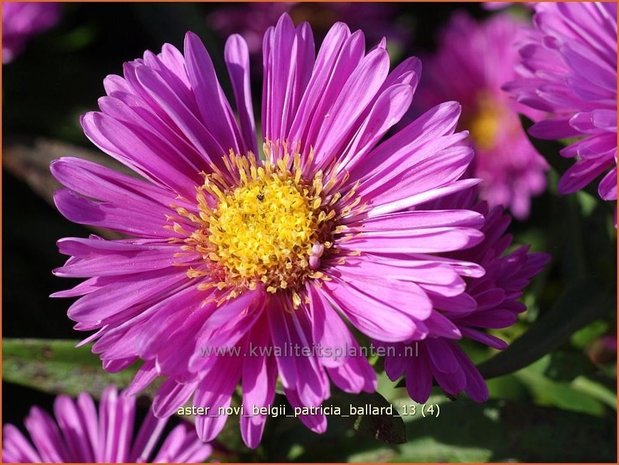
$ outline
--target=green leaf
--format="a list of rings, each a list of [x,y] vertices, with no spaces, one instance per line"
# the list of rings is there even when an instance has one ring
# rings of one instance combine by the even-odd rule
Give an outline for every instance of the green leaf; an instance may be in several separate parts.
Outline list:
[[[57,40],[55,47],[59,52],[70,53],[74,53],[89,46],[95,40],[97,33],[96,28],[89,24],[87,25],[81,25],[68,32]]]
[[[536,321],[525,334],[516,340],[505,350],[480,365],[479,370],[484,378],[492,378],[517,371],[534,362],[546,354],[556,349],[566,342],[573,333],[595,320],[612,312],[613,306],[613,298],[602,292],[598,284],[593,279],[585,279],[567,289],[553,307]]]
[[[494,378],[487,381],[487,385],[489,392],[489,398],[494,399],[524,400],[528,398],[528,392],[526,386],[521,383],[513,374]]]
[[[362,434],[384,442],[390,444],[397,444],[406,442],[406,434],[404,424],[398,412],[391,403],[386,400],[382,395],[376,392],[372,393],[348,394],[340,391],[336,391],[328,402],[335,406],[339,406],[343,412],[351,412],[349,420],[352,425],[354,430]]]
[[[3,357],[2,372],[3,380],[36,389],[53,394],[66,394],[75,396],[81,392],[88,392],[97,399],[104,387],[110,384],[114,384],[120,388],[127,386],[136,371],[130,368],[115,374],[109,373],[104,370],[98,357],[90,352],[90,346],[75,347],[79,340],[9,339],[3,339]]]
[[[547,378],[531,369],[526,369],[518,372],[514,375],[530,389],[537,404],[545,406],[554,406],[563,410],[567,410],[591,415],[600,416],[604,414],[605,410],[604,405],[599,401],[593,398],[586,393],[576,390],[567,383],[556,382]]]
[[[574,347],[581,349],[585,348],[598,338],[605,334],[608,330],[609,325],[608,322],[600,320],[601,321],[596,321],[588,325],[575,333],[571,337],[571,342]]]
[[[571,386],[575,389],[587,394],[591,397],[597,399],[616,411],[617,409],[617,398],[616,393],[612,391],[602,384],[596,382],[583,376],[579,376],[571,382]]]
[[[406,424],[409,442],[396,448],[395,454],[385,447],[351,456],[350,461],[374,461],[386,456],[392,462],[469,462],[473,461],[576,462],[595,462],[615,461],[615,418],[605,417],[601,418],[552,408],[535,406],[525,402],[491,400],[481,406],[465,398],[441,404],[441,413],[439,417],[419,418]]]

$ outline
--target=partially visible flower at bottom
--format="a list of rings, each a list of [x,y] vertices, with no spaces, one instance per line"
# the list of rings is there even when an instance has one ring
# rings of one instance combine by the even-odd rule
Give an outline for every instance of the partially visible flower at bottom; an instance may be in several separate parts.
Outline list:
[[[509,327],[517,321],[518,314],[526,310],[525,305],[518,301],[524,289],[536,275],[540,273],[551,257],[546,253],[530,252],[528,246],[522,246],[510,252],[506,252],[512,245],[512,236],[506,232],[511,220],[500,205],[489,209],[487,202],[477,202],[475,189],[452,196],[448,201],[434,202],[434,208],[440,208],[444,202],[452,207],[466,208],[480,212],[486,218],[482,231],[485,236],[484,241],[469,249],[447,254],[452,260],[479,263],[485,270],[484,276],[466,278],[466,292],[449,298],[433,298],[434,307],[457,327],[463,339],[470,339],[500,351],[508,346],[503,340],[485,331]],[[408,394],[416,401],[422,403],[428,400],[434,379],[448,395],[455,396],[464,391],[471,399],[480,402],[487,400],[488,392],[484,379],[460,345],[461,339],[454,339],[452,334],[430,336],[423,341],[413,342],[413,348],[408,350],[400,343],[385,361],[385,371],[393,381],[404,375]]]
[[[54,26],[58,21],[60,17],[61,4],[49,2],[44,3],[32,2],[2,2],[2,59],[3,63],[10,63],[18,54],[22,52],[28,40],[34,35],[42,32]]]
[[[54,418],[39,407],[33,406],[24,423],[32,441],[28,441],[16,426],[8,424],[3,427],[3,440],[2,461],[16,463],[38,463],[42,462],[65,463],[80,463],[169,462],[192,463],[203,462],[211,453],[211,446],[199,440],[192,426],[183,424],[178,425],[166,437],[162,434],[168,419],[158,419],[149,411],[138,432],[134,437],[134,426],[136,414],[135,398],[119,394],[114,386],[109,386],[103,391],[98,413],[92,398],[88,393],[81,393],[75,400],[63,394],[56,398],[54,404]]]

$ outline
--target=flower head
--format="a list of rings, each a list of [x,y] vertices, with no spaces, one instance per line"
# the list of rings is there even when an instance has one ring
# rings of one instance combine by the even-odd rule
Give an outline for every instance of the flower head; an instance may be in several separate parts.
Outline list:
[[[520,51],[522,64],[519,69],[519,77],[506,86],[519,102],[535,109],[547,112],[547,117],[533,125],[529,131],[532,136],[542,139],[577,139],[560,151],[561,156],[574,159],[575,163],[564,173],[559,182],[559,191],[564,194],[576,192],[603,175],[597,191],[603,200],[617,200],[617,116],[616,112],[617,98],[617,23],[616,19],[617,7],[615,2],[553,3],[535,3],[534,27],[522,41]]]
[[[458,295],[433,297],[433,304],[437,311],[458,329],[457,334],[443,333],[434,334],[408,348],[400,344],[385,361],[385,370],[389,377],[394,380],[404,375],[409,395],[418,402],[423,403],[428,399],[434,380],[448,395],[455,396],[463,392],[478,403],[487,400],[488,391],[482,376],[460,346],[461,339],[468,339],[499,350],[506,348],[507,343],[486,331],[509,327],[517,321],[517,315],[527,309],[518,299],[533,277],[541,271],[550,258],[546,253],[530,252],[527,245],[508,252],[512,247],[512,238],[506,231],[511,220],[500,205],[490,209],[485,201],[476,201],[476,190],[472,189],[449,198],[433,202],[436,209],[445,204],[476,210],[485,215],[485,223],[482,229],[485,236],[484,241],[472,248],[447,254],[449,258],[457,261],[477,263],[484,268],[486,273],[465,278],[466,291]]]
[[[425,71],[420,89],[422,101],[432,104],[449,99],[459,100],[463,108],[462,125],[470,130],[472,142],[476,152],[474,174],[481,178],[480,196],[492,206],[501,205],[507,208],[518,218],[525,218],[529,215],[531,197],[544,191],[546,184],[545,173],[548,168],[545,160],[530,143],[521,125],[517,113],[522,112],[532,118],[539,119],[541,114],[515,102],[501,89],[504,84],[514,78],[518,55],[515,43],[522,34],[522,25],[508,15],[499,13],[481,24],[464,13],[456,13],[440,36],[438,53],[424,61]]]
[[[31,36],[47,30],[56,24],[60,17],[61,4],[57,3],[15,2],[2,2],[2,53],[3,63],[7,63],[13,60],[18,54],[22,52],[28,40]]]
[[[184,424],[177,425],[166,437],[163,433],[167,420],[159,420],[149,412],[134,436],[134,425],[136,413],[135,398],[118,394],[116,389],[110,386],[103,391],[98,411],[90,394],[82,393],[75,399],[62,395],[56,398],[54,404],[55,419],[39,407],[33,407],[24,422],[32,441],[27,440],[17,427],[10,424],[4,425],[2,458],[3,462],[24,463],[38,463],[42,462],[69,463],[179,462],[183,463],[202,462],[211,454],[211,446],[200,442],[193,429]]]
[[[455,131],[460,110],[455,102],[438,105],[399,131],[386,135],[408,110],[420,75],[420,61],[410,57],[390,72],[384,40],[367,53],[363,34],[340,23],[332,26],[316,56],[311,29],[284,16],[265,34],[260,156],[249,87],[248,49],[242,38],[233,35],[226,44],[225,57],[233,88],[238,120],[220,86],[210,58],[198,37],[188,32],[183,52],[164,44],[162,51],[125,64],[123,75],[105,78],[106,96],[99,100],[100,111],[86,114],[81,121],[86,135],[101,149],[142,176],[141,180],[83,160],[65,157],[52,164],[53,175],[66,187],[54,196],[58,209],[71,221],[125,233],[127,238],[111,241],[97,237],[60,239],[59,251],[71,257],[56,275],[89,279],[55,296],[80,297],[68,311],[78,330],[97,330],[90,338],[106,369],[118,372],[139,359],[143,363],[128,392],[137,392],[161,375],[165,380],[154,397],[154,414],[165,418],[190,400],[212,412],[195,419],[199,436],[208,442],[222,429],[238,383],[242,389],[241,433],[248,446],[258,445],[267,416],[250,413],[273,402],[278,378],[292,407],[319,407],[330,395],[330,382],[347,392],[374,391],[377,378],[346,323],[372,339],[390,343],[423,339],[432,334],[458,330],[433,307],[433,299],[463,293],[464,277],[484,272],[477,263],[448,260],[443,254],[476,246],[482,239],[483,214],[466,208],[422,208],[418,206],[471,187],[479,181],[463,177],[474,154],[463,142],[468,133]],[[301,415],[300,420],[317,433],[326,430],[324,415]],[[323,356],[338,351],[342,357]]]

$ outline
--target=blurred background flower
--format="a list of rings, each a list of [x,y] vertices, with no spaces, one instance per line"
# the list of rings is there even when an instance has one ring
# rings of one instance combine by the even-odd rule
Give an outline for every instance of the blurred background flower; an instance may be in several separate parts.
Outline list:
[[[463,12],[454,15],[440,34],[436,53],[424,60],[424,71],[420,87],[420,100],[424,103],[435,103],[447,100],[456,100],[462,104],[463,115],[460,127],[469,130],[476,155],[474,162],[474,175],[481,178],[480,197],[488,202],[491,207],[501,205],[509,209],[515,217],[522,220],[527,218],[530,210],[531,198],[543,192],[546,186],[547,163],[529,141],[516,112],[526,113],[531,119],[540,119],[542,113],[512,101],[502,89],[503,85],[515,77],[515,67],[519,59],[515,42],[522,36],[522,23],[507,14],[498,14],[480,23]]]
[[[514,4],[512,2],[490,1],[491,2],[486,2],[482,3],[483,8],[484,8],[490,11],[499,10],[501,10],[509,7]]]
[[[611,362],[616,359],[617,351],[617,339],[616,335],[607,334],[596,339],[587,349],[587,353],[592,362],[596,364],[603,364]]]
[[[518,102],[547,113],[546,117],[532,126],[529,131],[535,138],[569,140],[568,146],[560,150],[560,155],[574,160],[573,164],[561,177],[558,188],[561,194],[575,193],[600,177],[598,193],[602,199],[613,202],[617,198],[617,6],[615,2],[555,3],[545,2],[534,5],[533,27],[520,42],[520,52],[522,64],[519,68],[519,77],[506,86]]]
[[[169,462],[190,463],[206,461],[211,452],[211,446],[200,441],[191,425],[179,424],[173,430],[163,433],[168,419],[158,419],[149,411],[138,430],[135,426],[136,420],[136,398],[119,394],[114,386],[109,386],[103,391],[98,411],[91,396],[83,392],[75,400],[63,394],[54,400],[54,418],[39,407],[33,406],[24,423],[29,434],[30,442],[15,425],[7,424],[3,426],[2,461],[16,463],[84,463]]]
[[[19,54],[23,51],[29,39],[34,35],[39,34],[52,27],[59,21],[62,7],[60,3],[16,2],[2,2],[2,59],[3,63],[9,63]]]

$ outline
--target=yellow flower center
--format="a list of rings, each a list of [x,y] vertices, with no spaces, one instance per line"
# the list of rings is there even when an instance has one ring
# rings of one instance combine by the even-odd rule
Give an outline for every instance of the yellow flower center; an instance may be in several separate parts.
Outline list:
[[[500,128],[501,122],[503,118],[504,110],[495,100],[483,94],[478,100],[477,110],[473,117],[470,119],[468,127],[473,141],[476,147],[480,149],[485,150],[492,148],[496,143],[496,139]]]
[[[217,207],[207,215],[209,242],[214,249],[208,258],[224,267],[229,275],[245,279],[257,279],[272,286],[271,292],[279,287],[285,289],[293,271],[307,270],[313,246],[320,244],[320,226],[326,215],[320,215],[321,198],[315,195],[307,185],[282,170],[268,171],[263,167],[257,167],[256,172],[238,187],[223,195]]]
[[[304,179],[300,155],[285,155],[275,163],[257,161],[253,155],[241,156],[232,153],[223,160],[229,172],[225,173],[212,166],[212,173],[204,174],[204,183],[198,187],[196,198],[198,208],[196,214],[181,207],[175,209],[180,216],[190,220],[196,228],[188,232],[176,221],[172,229],[185,235],[183,250],[192,253],[199,253],[203,260],[200,266],[190,268],[187,273],[190,278],[207,277],[198,287],[202,289],[216,288],[229,290],[228,297],[233,297],[248,289],[254,289],[261,284],[269,294],[284,290],[290,291],[295,305],[301,303],[297,291],[307,278],[326,279],[320,270],[321,261],[334,255],[333,238],[346,228],[337,225],[339,217],[350,214],[358,205],[359,199],[351,200],[356,189],[350,190],[343,196],[333,188],[339,183],[334,177],[323,181],[323,171],[316,172],[310,180]]]

